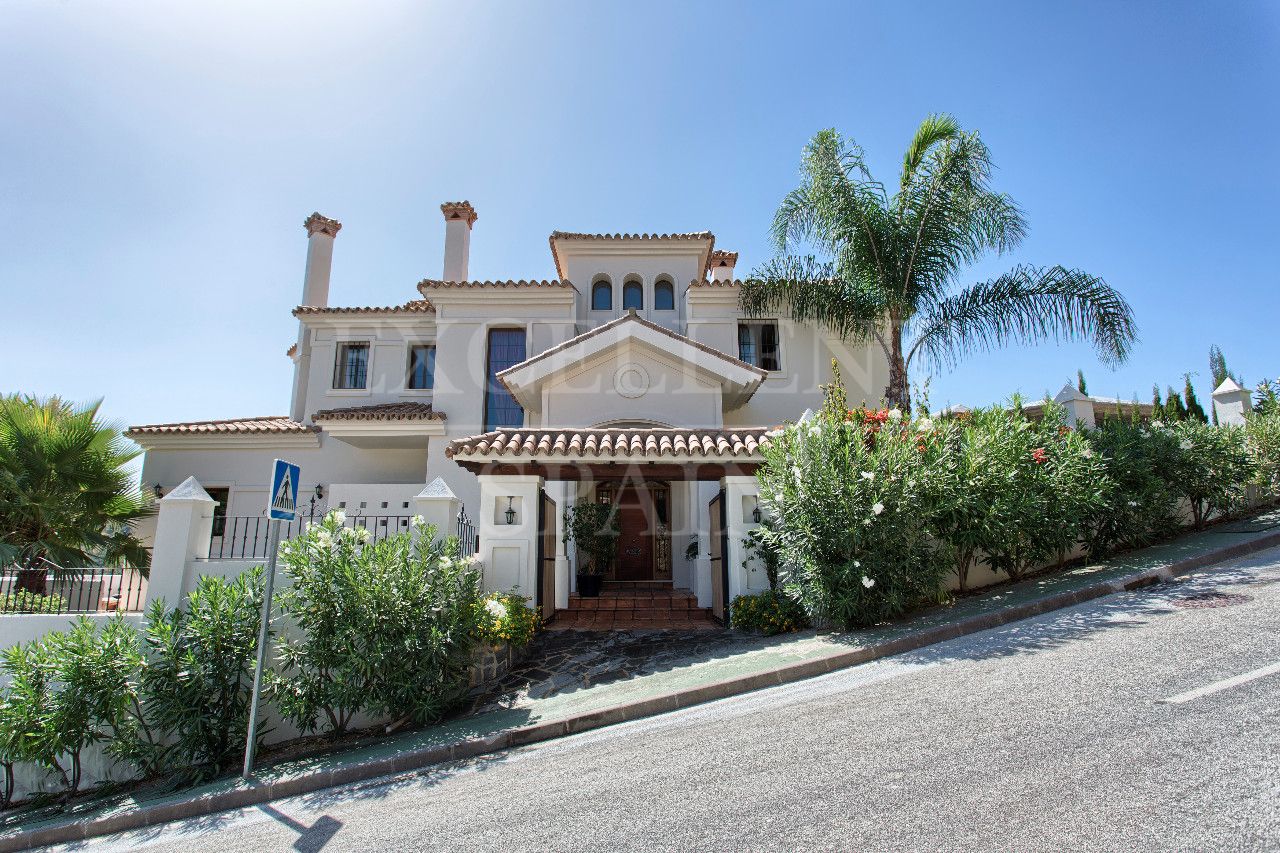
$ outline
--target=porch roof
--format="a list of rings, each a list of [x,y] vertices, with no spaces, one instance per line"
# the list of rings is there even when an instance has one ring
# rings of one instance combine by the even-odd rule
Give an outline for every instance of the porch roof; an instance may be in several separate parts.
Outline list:
[[[645,428],[584,429],[502,429],[452,441],[445,450],[446,455],[458,462],[491,460],[520,461],[533,459],[599,461],[713,461],[760,462],[762,446],[766,443],[766,427],[753,427],[714,429]]]

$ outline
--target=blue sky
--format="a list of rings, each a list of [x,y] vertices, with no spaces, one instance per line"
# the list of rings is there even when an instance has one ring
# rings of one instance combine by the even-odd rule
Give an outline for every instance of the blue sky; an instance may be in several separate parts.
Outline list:
[[[1112,373],[1083,345],[1011,349],[971,359],[932,380],[931,401],[975,404],[1056,389],[1082,367],[1093,393],[1149,397],[1152,382],[1175,383],[1190,369],[1207,400],[1206,349],[1215,342],[1250,383],[1280,373],[1276,332],[1280,295],[1272,257],[1280,239],[1277,90],[1280,82],[1280,4],[1276,3],[509,3],[0,3],[0,302],[5,308],[0,390],[106,399],[106,414],[130,423],[285,413],[292,369],[283,352],[292,341],[306,247],[301,221],[312,209],[341,220],[330,300],[336,304],[393,304],[415,297],[414,282],[441,272],[441,200],[469,198],[481,214],[471,241],[473,278],[553,278],[549,231],[714,231],[718,247],[740,251],[740,273],[768,257],[767,226],[778,200],[795,184],[800,149],[813,132],[832,125],[864,145],[878,176],[891,182],[910,134],[924,114],[946,111],[983,135],[999,168],[994,182],[1024,206],[1032,232],[1018,252],[974,267],[971,278],[987,278],[1018,262],[1075,266],[1104,277],[1132,301],[1142,341],[1128,364]]]

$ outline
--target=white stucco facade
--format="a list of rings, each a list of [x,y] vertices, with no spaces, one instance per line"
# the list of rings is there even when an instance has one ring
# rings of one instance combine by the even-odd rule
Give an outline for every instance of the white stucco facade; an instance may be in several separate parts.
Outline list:
[[[192,476],[222,503],[217,512],[230,520],[263,515],[270,459],[285,458],[302,465],[301,509],[342,507],[356,515],[411,516],[414,499],[428,483],[440,481],[477,526],[487,583],[498,589],[518,585],[527,595],[546,573],[534,570],[540,494],[555,502],[554,526],[569,503],[634,489],[643,491],[653,525],[662,528],[656,580],[691,590],[708,601],[707,506],[723,491],[730,537],[727,586],[734,594],[759,587],[762,574],[742,567],[737,540],[751,524],[750,475],[759,459],[756,440],[763,431],[819,406],[835,360],[853,400],[879,401],[888,378],[879,348],[847,345],[821,328],[794,322],[786,315],[747,318],[739,308],[734,254],[716,250],[711,234],[605,235],[554,232],[549,241],[556,279],[465,282],[477,214],[468,203],[444,204],[443,276],[406,288],[406,303],[387,307],[334,307],[329,294],[343,294],[343,281],[330,281],[330,265],[340,224],[317,214],[307,219],[307,255],[292,358],[296,375],[287,415],[246,420],[136,426],[128,434],[146,449],[142,482],[165,493]],[[560,546],[558,554],[541,554],[558,580],[545,586],[561,603],[573,585],[572,556]],[[523,431],[542,431],[545,452],[512,450],[511,439]],[[425,347],[433,347],[434,369],[424,382]],[[685,551],[700,538],[702,551],[686,561]],[[506,524],[505,509],[518,505],[517,521]],[[604,456],[595,443],[606,437],[613,455]]]

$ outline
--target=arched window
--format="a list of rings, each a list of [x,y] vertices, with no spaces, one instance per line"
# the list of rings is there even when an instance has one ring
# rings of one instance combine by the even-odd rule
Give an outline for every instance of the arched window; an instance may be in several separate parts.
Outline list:
[[[674,290],[673,285],[670,281],[660,280],[655,285],[654,306],[655,310],[674,310],[675,306],[674,301]]]
[[[643,309],[643,291],[641,283],[636,281],[629,281],[624,284],[623,297],[623,309],[626,310],[634,309],[639,310]]]
[[[602,280],[595,283],[592,288],[592,297],[591,306],[592,310],[612,310],[612,287],[610,282],[606,280]]]

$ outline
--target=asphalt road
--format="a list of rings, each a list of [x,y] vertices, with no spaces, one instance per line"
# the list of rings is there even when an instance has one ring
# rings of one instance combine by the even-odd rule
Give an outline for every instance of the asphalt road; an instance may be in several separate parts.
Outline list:
[[[1280,549],[1171,584],[1119,595],[837,674],[449,767],[106,839],[88,846],[122,850],[566,850],[671,849],[1074,850],[1232,850],[1280,848]]]

